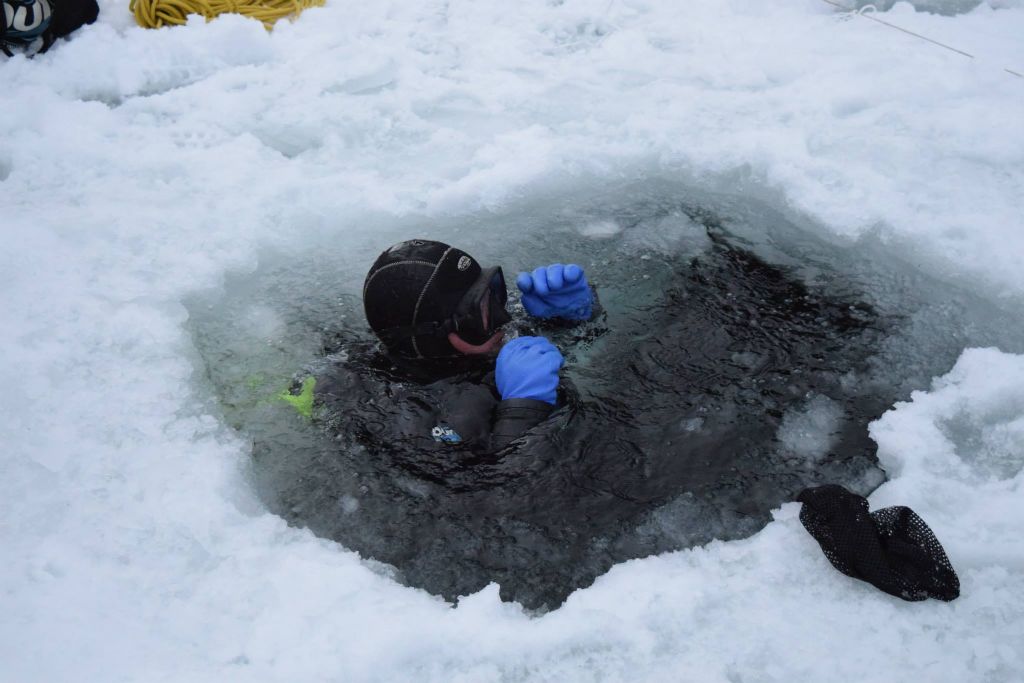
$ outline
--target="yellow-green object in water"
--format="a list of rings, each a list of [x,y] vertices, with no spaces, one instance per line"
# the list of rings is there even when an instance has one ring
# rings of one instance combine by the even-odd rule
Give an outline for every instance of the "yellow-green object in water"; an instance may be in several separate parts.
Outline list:
[[[315,377],[308,377],[302,383],[300,393],[295,395],[286,390],[278,394],[278,398],[292,406],[299,414],[308,419],[312,418],[314,394],[314,390],[316,383]]]

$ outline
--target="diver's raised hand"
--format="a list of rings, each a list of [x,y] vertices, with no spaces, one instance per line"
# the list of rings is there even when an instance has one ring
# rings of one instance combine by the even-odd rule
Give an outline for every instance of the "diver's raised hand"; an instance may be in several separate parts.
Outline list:
[[[592,314],[593,297],[583,270],[580,266],[573,264],[566,265],[555,264],[538,268],[531,273],[519,273],[516,283],[522,294],[522,302],[529,315],[540,318],[552,318],[557,317],[569,320],[589,320]]]
[[[525,336],[516,338],[508,343],[501,349],[496,362],[495,377],[496,384],[503,400],[517,398],[539,400],[555,405],[559,380],[558,372],[564,361],[560,352],[551,342],[542,337]]]

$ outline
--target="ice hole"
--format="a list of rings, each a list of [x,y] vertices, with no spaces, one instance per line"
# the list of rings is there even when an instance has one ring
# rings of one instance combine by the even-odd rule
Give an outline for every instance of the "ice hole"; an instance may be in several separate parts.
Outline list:
[[[500,210],[446,218],[416,216],[384,223],[344,244],[304,244],[286,252],[264,253],[256,271],[229,276],[222,288],[189,301],[191,332],[226,419],[252,443],[252,485],[271,512],[395,569],[397,579],[452,600],[497,582],[503,598],[535,608],[554,608],[618,562],[719,539],[746,537],[769,521],[771,510],[811,484],[838,483],[864,495],[884,480],[866,426],[894,404],[949,370],[965,346],[999,346],[1010,353],[1024,350],[1022,325],[955,284],[937,282],[898,260],[879,242],[832,244],[788,217],[784,207],[650,179],[638,184],[586,187],[524,199]],[[585,268],[606,312],[603,332],[567,349],[563,376],[579,397],[555,457],[526,454],[461,468],[444,461],[444,452],[413,454],[415,467],[400,467],[351,433],[333,433],[323,420],[307,420],[276,397],[307,376],[330,373],[358,358],[353,345],[370,343],[360,297],[363,276],[380,250],[415,235],[442,240],[464,248],[485,264],[501,264],[512,283],[516,272],[553,262],[577,262]],[[365,421],[365,434],[386,433],[387,425]],[[353,411],[380,397],[354,397]]]

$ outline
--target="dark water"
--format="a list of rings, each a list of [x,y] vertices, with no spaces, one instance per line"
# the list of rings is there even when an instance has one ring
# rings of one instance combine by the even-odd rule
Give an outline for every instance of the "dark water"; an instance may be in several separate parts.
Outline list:
[[[866,426],[895,402],[952,366],[962,347],[996,337],[996,315],[969,297],[889,265],[866,244],[854,255],[808,236],[762,205],[703,197],[700,202],[655,188],[554,206],[540,203],[442,225],[398,226],[405,231],[337,256],[320,250],[270,255],[256,272],[231,278],[224,290],[197,298],[190,306],[195,342],[225,415],[253,444],[251,480],[267,507],[290,522],[396,568],[396,579],[451,599],[498,581],[502,596],[533,608],[553,608],[618,562],[710,541],[748,536],[770,520],[770,511],[809,485],[834,482],[865,494],[883,481]],[[543,442],[469,464],[437,463],[437,450],[414,455],[423,467],[395,467],[396,460],[368,450],[351,434],[331,432],[323,418],[309,423],[273,397],[295,378],[325,373],[369,339],[357,294],[368,263],[389,243],[415,235],[455,241],[486,263],[497,260],[508,272],[558,260],[581,261],[600,293],[607,315],[581,329],[552,333],[567,357],[566,384],[572,388],[570,405],[555,416]]]

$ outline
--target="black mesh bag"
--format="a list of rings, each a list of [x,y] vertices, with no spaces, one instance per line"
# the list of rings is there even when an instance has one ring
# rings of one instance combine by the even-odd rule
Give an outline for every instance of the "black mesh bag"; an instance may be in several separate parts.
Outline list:
[[[834,484],[803,490],[796,499],[803,504],[800,516],[801,523],[820,545],[825,555],[836,569],[847,575],[870,583],[880,590],[908,601],[919,601],[930,597],[949,602],[959,596],[959,580],[941,545],[925,522],[911,509],[901,506],[889,507],[870,513],[866,499]]]

